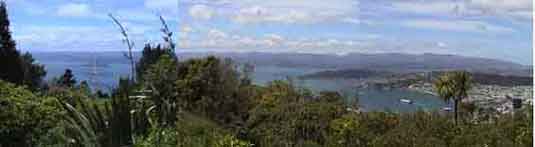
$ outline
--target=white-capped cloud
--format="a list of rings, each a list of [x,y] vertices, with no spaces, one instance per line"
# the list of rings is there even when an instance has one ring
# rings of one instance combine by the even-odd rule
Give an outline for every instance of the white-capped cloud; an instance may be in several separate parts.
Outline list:
[[[200,5],[195,5],[190,8],[189,11],[190,16],[195,19],[204,20],[208,20],[212,18],[214,14],[214,9],[208,6],[199,4]]]
[[[296,9],[276,8],[269,8],[258,6],[251,7],[243,8],[233,16],[233,21],[244,24],[251,23],[271,22],[274,23],[299,24],[307,24],[316,23],[329,22],[329,20],[333,20],[337,21],[347,15],[346,13],[338,11],[330,11],[326,10],[310,11]]]
[[[305,52],[309,51],[330,53],[335,52],[341,52],[345,49],[350,50],[359,49],[366,45],[363,41],[355,40],[341,40],[333,38],[327,39],[293,39],[274,33],[268,33],[257,37],[241,35],[229,35],[230,33],[217,29],[211,29],[203,33],[200,40],[196,40],[189,38],[181,38],[179,42],[179,47],[187,49],[227,49],[227,51],[260,51],[277,52],[284,51]]]
[[[122,43],[122,37],[118,29],[110,25],[110,27],[86,26],[48,26],[26,25],[21,27],[22,29],[14,34],[14,37],[17,41],[19,47],[26,49],[34,49],[38,47],[39,49],[49,51],[104,51],[102,50],[113,51],[121,50],[125,47]],[[149,27],[139,24],[125,23],[129,28],[129,35],[132,41],[133,41],[137,44],[143,44],[146,40],[150,40],[150,36],[145,33]]]
[[[359,8],[358,1],[352,0],[331,0],[327,1],[323,0],[270,0],[266,1],[254,0],[246,0],[234,1],[228,0],[217,4],[224,4],[224,7],[231,8],[229,12],[224,13],[222,16],[229,18],[235,22],[243,24],[260,23],[266,22],[273,23],[300,24],[323,23],[323,22],[340,21],[346,17],[351,15],[358,14]]]
[[[90,6],[86,4],[76,3],[67,3],[69,4],[65,4],[58,7],[57,12],[56,10],[57,15],[67,17],[82,17],[89,16],[93,15],[93,13]]]
[[[478,11],[483,14],[491,15],[504,16],[508,16],[521,19],[531,19],[533,14],[532,4],[533,0],[468,0],[467,5],[467,7],[474,11]]]
[[[533,14],[532,5],[532,0],[437,0],[433,1],[411,0],[393,0],[391,7],[395,10],[404,13],[415,13],[425,15],[440,15],[463,16],[491,16],[504,17],[518,19],[531,19],[531,14]]]
[[[516,31],[511,28],[495,25],[484,22],[478,21],[456,20],[408,20],[410,21],[401,22],[403,26],[416,28],[423,29],[431,29],[447,31],[465,32],[488,33],[508,33]]]
[[[227,33],[224,32],[220,30],[216,29],[212,29],[210,30],[209,30],[208,34],[208,38],[213,39],[226,39],[228,37]]]
[[[469,6],[478,9],[490,11],[528,11],[532,9],[532,0],[468,0],[467,2]]]
[[[416,13],[432,15],[435,14],[453,14],[457,13],[457,10],[465,8],[464,7],[464,3],[455,1],[439,1],[441,0],[433,1],[422,1],[409,0],[405,1],[393,1],[392,6],[395,10],[400,11],[407,13]]]
[[[279,46],[283,44],[285,40],[282,36],[275,34],[267,34],[266,36],[265,34],[265,38],[264,41],[266,45],[270,47]]]

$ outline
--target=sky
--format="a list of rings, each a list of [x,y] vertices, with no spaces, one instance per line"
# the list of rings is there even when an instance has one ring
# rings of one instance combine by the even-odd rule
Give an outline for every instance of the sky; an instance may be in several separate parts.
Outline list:
[[[178,51],[189,52],[213,51],[218,52],[289,52],[344,55],[350,53],[405,53],[418,54],[425,53],[450,54],[499,59],[524,64],[532,64],[532,37],[533,7],[532,0],[127,0],[7,0],[12,31],[20,49],[33,52],[54,51],[126,51],[126,46],[122,41],[120,32],[107,14],[115,15],[125,26],[135,45],[135,50],[141,50],[145,43],[157,44],[161,42],[161,24],[158,16],[163,16],[174,33],[174,39],[178,45]]]

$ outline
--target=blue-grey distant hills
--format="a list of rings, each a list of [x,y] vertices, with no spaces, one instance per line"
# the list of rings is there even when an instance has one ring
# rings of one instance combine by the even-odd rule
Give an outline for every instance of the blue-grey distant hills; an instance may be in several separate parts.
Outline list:
[[[532,76],[532,66],[523,65],[511,62],[494,59],[451,55],[427,54],[405,54],[397,53],[369,54],[353,53],[341,56],[337,55],[321,54],[278,53],[264,53],[255,52],[251,53],[186,53],[178,55],[183,58],[187,58],[211,55],[229,57],[239,62],[246,62],[253,63],[258,66],[262,66],[266,65],[287,67],[304,68],[302,67],[335,69],[363,69],[375,71],[384,71],[396,73],[403,73],[429,71],[456,70],[466,70],[472,72],[503,75],[528,76]]]
[[[465,70],[473,72],[503,75],[526,76],[532,76],[532,66],[518,64],[511,62],[494,59],[471,57],[452,55],[426,54],[405,54],[397,53],[369,54],[353,53],[341,56],[328,54],[313,54],[291,53],[271,53],[255,52],[241,53],[229,52],[225,53],[211,52],[189,52],[187,53],[179,53],[178,58],[185,59],[213,55],[221,57],[229,57],[240,63],[252,63],[257,66],[273,66],[295,68],[314,68],[334,70],[361,69],[376,71],[382,71],[396,73],[404,73],[428,71],[455,70]],[[100,67],[108,67],[108,65],[127,65],[128,63],[121,52],[42,52],[33,54],[38,61],[42,61],[46,64],[67,63],[71,65],[86,66],[92,65],[94,58],[98,60],[96,65]],[[137,53],[135,57],[139,58],[141,54]]]

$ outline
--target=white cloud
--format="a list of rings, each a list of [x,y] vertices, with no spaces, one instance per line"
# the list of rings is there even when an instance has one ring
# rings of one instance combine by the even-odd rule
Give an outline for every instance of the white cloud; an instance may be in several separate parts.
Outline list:
[[[530,19],[531,16],[527,14],[533,14],[532,7],[532,0],[438,0],[432,1],[410,0],[398,0],[392,2],[392,8],[397,11],[413,13],[427,15],[447,15],[470,16],[488,16],[511,17],[517,19]]]
[[[345,18],[341,21],[348,23],[355,24],[361,24],[361,20],[356,18]]]
[[[195,31],[191,26],[187,25],[183,25],[180,29],[178,37],[182,39],[187,39],[189,36],[189,34],[195,32]]]
[[[89,5],[85,4],[69,3],[70,4],[65,4],[58,7],[57,12],[56,10],[57,15],[67,17],[83,17],[93,15],[93,13]]]
[[[165,10],[174,10],[178,9],[178,0],[145,0],[145,2],[144,4],[146,8],[154,9]]]
[[[213,39],[223,39],[227,38],[228,35],[226,35],[228,34],[220,30],[216,29],[211,29],[208,33],[208,38]]]
[[[514,29],[496,25],[491,24],[484,22],[476,21],[454,20],[410,20],[402,23],[402,25],[409,27],[425,29],[432,29],[448,31],[467,32],[473,32],[486,33],[490,32],[495,33],[508,33],[516,31]]]
[[[115,51],[124,49],[124,45],[122,42],[122,37],[118,29],[114,27],[82,26],[44,26],[30,25],[28,26],[21,26],[21,29],[14,34],[14,36],[21,48],[30,49],[36,49],[50,51],[85,51],[94,50],[98,51],[107,50],[115,50]],[[139,45],[142,45],[151,36],[146,36],[144,29],[150,27],[139,24],[134,24],[126,23],[132,31],[129,31],[129,35],[134,42]]]
[[[283,44],[285,40],[282,36],[275,34],[268,34],[266,35],[265,36],[264,42],[270,47],[277,46],[279,46]]]
[[[340,54],[340,55],[357,52],[362,53],[403,53],[420,54],[426,52],[444,54],[453,54],[466,52],[458,48],[466,48],[467,46],[454,41],[418,40],[417,41],[404,39],[388,39],[380,38],[364,40],[365,39],[351,39],[329,38],[306,38],[296,39],[274,33],[268,33],[257,37],[234,34],[217,29],[210,29],[212,30],[202,32],[205,37],[198,40],[185,38],[180,40],[179,47],[186,51],[202,51],[231,52],[282,52],[328,54]]]
[[[531,10],[532,5],[531,0],[470,0],[466,3],[472,7],[479,9],[491,11],[516,11],[527,10]]]
[[[447,45],[447,44],[443,42],[437,42],[437,47],[443,48],[448,46]]]
[[[217,29],[212,29],[202,33],[206,34],[199,34],[202,36],[200,40],[196,40],[189,38],[182,38],[180,41],[179,47],[184,48],[197,49],[201,48],[216,49],[229,49],[233,51],[243,50],[252,51],[270,51],[275,52],[283,50],[284,51],[301,51],[328,52],[340,52],[344,50],[349,50],[358,49],[367,44],[357,40],[340,40],[332,38],[330,39],[290,39],[281,35],[273,33],[268,33],[259,37],[235,35],[229,35],[230,33]]]
[[[483,14],[492,15],[507,16],[511,16],[515,18],[526,19],[531,19],[531,15],[533,15],[532,4],[532,0],[468,0],[467,3],[467,7],[479,12]]]
[[[246,24],[247,23],[257,23],[266,22],[285,23],[290,24],[303,23],[303,24],[314,23],[327,22],[327,20],[333,20],[340,19],[347,14],[337,11],[328,11],[324,10],[312,11],[307,11],[296,9],[290,9],[286,10],[285,8],[267,8],[259,6],[255,6],[251,7],[245,8],[239,10],[237,14],[232,17],[235,22]]]
[[[393,2],[392,7],[393,5],[393,8],[399,11],[414,13],[431,14],[452,14],[457,13],[456,11],[463,8],[464,6],[462,2],[446,1],[412,1],[408,0],[410,1],[401,1]]]
[[[302,24],[329,22],[333,20],[341,21],[345,17],[356,14],[359,10],[358,1],[352,0],[332,0],[328,1],[322,0],[270,0],[266,1],[252,0],[243,0],[239,1],[229,1],[225,3],[225,6],[236,8],[236,10],[228,15],[235,22],[244,24],[268,22],[275,23]]]
[[[195,5],[190,8],[189,13],[193,18],[203,20],[208,20],[212,18],[214,14],[214,10],[212,8],[205,5]]]

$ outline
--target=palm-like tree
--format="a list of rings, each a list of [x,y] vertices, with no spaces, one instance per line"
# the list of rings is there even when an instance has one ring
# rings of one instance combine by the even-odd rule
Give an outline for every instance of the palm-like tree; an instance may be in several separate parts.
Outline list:
[[[449,72],[440,77],[435,81],[433,86],[435,91],[437,92],[440,97],[447,101],[453,100],[454,102],[454,107],[455,123],[457,123],[458,119],[458,108],[459,104],[464,98],[468,97],[468,92],[471,88],[471,74],[465,71],[452,71],[454,72]]]

